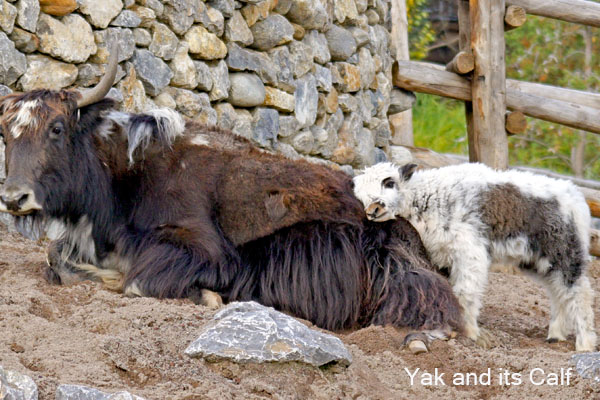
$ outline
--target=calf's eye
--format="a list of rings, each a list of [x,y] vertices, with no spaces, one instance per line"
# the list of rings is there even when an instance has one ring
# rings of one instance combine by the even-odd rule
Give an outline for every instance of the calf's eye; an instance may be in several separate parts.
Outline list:
[[[395,182],[392,178],[388,178],[384,180],[383,183],[384,188],[391,189],[395,188]]]

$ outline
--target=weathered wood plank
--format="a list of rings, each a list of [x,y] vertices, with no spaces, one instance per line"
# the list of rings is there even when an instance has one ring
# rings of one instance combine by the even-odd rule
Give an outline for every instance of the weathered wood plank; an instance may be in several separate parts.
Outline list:
[[[396,50],[396,60],[409,60],[408,22],[407,17],[406,0],[392,0],[391,12],[392,16],[392,42]],[[413,145],[414,141],[412,119],[412,108],[399,113],[393,114],[388,117],[392,131],[391,143],[399,145]]]
[[[533,117],[600,134],[600,121],[598,109],[572,102],[570,97],[566,97],[569,101],[543,97],[525,92],[523,90],[528,90],[535,85],[507,79],[506,100],[507,108],[518,111]],[[404,62],[394,65],[393,76],[393,85],[409,90],[443,96],[465,101],[471,101],[469,80],[457,74],[445,71],[444,67],[429,63]],[[557,88],[559,93],[567,89]],[[560,97],[557,93],[554,97]],[[578,99],[573,97],[574,102]]]
[[[527,17],[525,9],[522,7],[513,5],[509,5],[506,9],[504,20],[505,24],[505,30],[511,30],[521,26],[526,22]]]
[[[446,70],[460,74],[464,75],[474,70],[474,59],[472,53],[464,51],[459,51],[455,56],[446,66]]]
[[[523,7],[528,14],[532,14],[590,26],[600,27],[600,3],[583,0],[506,0],[507,5],[514,5]]]
[[[506,94],[505,75],[505,61],[504,22],[505,0],[469,0],[471,31],[471,45],[475,62],[475,67],[471,84],[473,111],[473,130],[472,135],[469,139],[469,147],[473,149],[471,161],[479,161],[498,169],[504,169],[508,167],[508,143],[505,131]]]
[[[459,49],[463,52],[467,52],[472,55],[471,42],[471,36],[470,17],[469,4],[468,0],[458,0],[457,8],[459,27]],[[471,101],[465,101],[464,105],[465,109],[465,116],[467,132],[467,137],[469,138],[473,137],[473,131],[474,127],[473,122],[473,107]],[[475,156],[473,148],[469,147],[470,158],[474,158]],[[473,61],[473,70],[474,68],[474,59]]]
[[[512,89],[518,91],[528,94],[539,96],[562,101],[566,99],[570,102],[584,106],[594,107],[600,110],[600,94],[578,90],[564,88],[543,84],[507,79],[506,84],[508,90]]]
[[[507,133],[511,135],[517,134],[525,132],[527,126],[527,122],[525,116],[522,112],[518,111],[506,112],[506,120],[505,124]]]

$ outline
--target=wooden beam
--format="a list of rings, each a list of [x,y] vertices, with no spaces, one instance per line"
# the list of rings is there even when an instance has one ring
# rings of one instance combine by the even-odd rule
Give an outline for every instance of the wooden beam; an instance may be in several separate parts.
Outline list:
[[[524,8],[528,14],[532,14],[590,26],[600,27],[600,3],[583,0],[506,0],[506,4],[519,6]]]
[[[391,8],[392,20],[392,34],[391,32],[392,43],[396,50],[396,60],[409,60],[409,51],[408,28],[406,0],[392,0]],[[388,120],[392,131],[391,143],[399,145],[414,145],[412,113],[412,108],[398,113],[388,116]]]
[[[473,111],[473,130],[472,135],[469,139],[469,147],[475,150],[470,155],[470,161],[478,161],[498,169],[506,169],[508,165],[508,143],[505,131],[506,94],[505,73],[505,63],[504,22],[505,0],[469,0],[471,32],[471,45],[475,62],[475,67],[471,84]]]
[[[557,100],[567,100],[572,103],[578,104],[584,106],[593,107],[600,110],[600,94],[578,90],[564,88],[543,84],[507,79],[506,84],[508,90],[516,90],[524,93]]]
[[[526,117],[522,112],[518,111],[506,112],[506,120],[505,124],[507,133],[511,135],[517,134],[525,132],[527,125]]]
[[[507,80],[506,99],[507,108],[522,112],[526,115],[537,118],[596,133],[600,133],[600,121],[598,109],[568,101],[543,97],[525,92],[531,88],[533,84],[517,81]],[[445,71],[444,67],[429,63],[399,62],[393,69],[393,84],[408,90],[438,95],[465,101],[471,101],[469,80],[454,73]],[[567,89],[557,88],[559,93]]]
[[[467,52],[472,55],[471,42],[471,36],[470,17],[469,4],[468,0],[458,0],[457,9],[459,29],[459,48],[461,52]],[[467,138],[471,138],[474,136],[473,129],[474,131],[473,118],[473,107],[471,101],[465,101],[464,105],[465,109],[465,115]],[[473,148],[469,145],[469,155],[471,158],[475,158],[475,153]],[[474,68],[474,58],[473,60],[473,70]]]
[[[523,7],[511,5],[506,8],[504,19],[505,25],[505,30],[511,30],[521,26],[526,22],[527,17],[525,9]]]
[[[446,70],[459,74],[463,75],[473,71],[474,69],[474,58],[472,53],[464,51],[459,51],[455,56],[446,66]]]

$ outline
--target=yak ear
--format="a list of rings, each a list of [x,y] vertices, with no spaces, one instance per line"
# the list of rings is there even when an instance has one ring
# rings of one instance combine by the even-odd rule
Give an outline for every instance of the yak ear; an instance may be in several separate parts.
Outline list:
[[[401,177],[404,181],[408,181],[411,178],[417,167],[417,165],[415,164],[411,163],[405,165],[398,169]]]
[[[105,98],[95,103],[81,108],[75,108],[74,112],[78,114],[78,131],[81,132],[87,131],[92,129],[98,125],[102,118],[102,112],[113,109],[115,105],[115,101],[109,98]]]

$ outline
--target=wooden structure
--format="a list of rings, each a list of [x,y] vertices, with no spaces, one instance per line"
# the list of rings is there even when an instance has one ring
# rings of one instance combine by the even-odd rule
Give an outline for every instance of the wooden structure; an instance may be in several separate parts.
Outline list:
[[[429,63],[400,60],[394,65],[393,84],[403,89],[454,98],[465,102],[470,161],[482,162],[495,168],[503,169],[508,167],[508,150],[507,135],[523,132],[526,128],[525,115],[600,134],[600,94],[508,79],[505,75],[505,30],[514,29],[525,23],[527,13],[600,28],[600,3],[584,0],[457,0],[459,27],[459,52],[446,67]],[[600,217],[600,187],[584,187],[583,190],[594,217]]]

